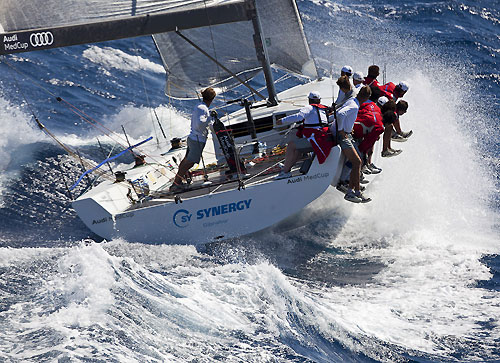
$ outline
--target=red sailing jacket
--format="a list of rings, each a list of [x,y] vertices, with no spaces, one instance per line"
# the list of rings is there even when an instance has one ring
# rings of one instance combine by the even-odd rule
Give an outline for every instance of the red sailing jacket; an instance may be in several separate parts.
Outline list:
[[[390,82],[389,83],[379,86],[379,87],[381,91],[381,96],[386,96],[389,100],[393,100],[394,98],[393,94],[396,87],[396,86],[394,83]]]
[[[353,135],[354,139],[362,140],[358,147],[361,152],[365,153],[372,148],[374,144],[378,139],[380,134],[384,133],[384,128],[382,120],[382,114],[380,109],[373,101],[367,101],[360,106],[356,120],[353,129]]]
[[[299,127],[297,133],[297,137],[303,137],[307,138],[310,142],[313,149],[318,159],[319,164],[323,164],[328,157],[332,147],[335,146],[332,135],[328,126],[320,127],[321,126],[312,127],[308,127],[306,125]],[[310,104],[316,109],[324,109],[325,111],[329,108],[320,104]],[[320,119],[317,120],[320,122]]]
[[[378,82],[376,78],[370,76],[366,76],[364,81],[363,84],[366,85],[371,86],[375,86],[380,88],[381,86]]]
[[[328,126],[319,128],[307,127],[302,127],[298,129],[297,136],[299,137],[303,137],[307,138],[310,142],[313,149],[318,159],[319,164],[324,163],[329,155],[332,147],[335,146],[332,135]]]

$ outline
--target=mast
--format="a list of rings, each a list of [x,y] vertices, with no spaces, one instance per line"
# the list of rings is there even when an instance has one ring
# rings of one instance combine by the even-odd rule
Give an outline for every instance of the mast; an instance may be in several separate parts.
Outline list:
[[[262,66],[266,82],[266,86],[268,91],[268,106],[274,106],[278,104],[278,100],[273,78],[271,66],[269,60],[267,49],[263,40],[262,26],[257,14],[256,1],[254,0],[249,0],[250,3],[249,16],[251,18],[253,27],[255,32],[253,37],[258,60],[260,61]]]

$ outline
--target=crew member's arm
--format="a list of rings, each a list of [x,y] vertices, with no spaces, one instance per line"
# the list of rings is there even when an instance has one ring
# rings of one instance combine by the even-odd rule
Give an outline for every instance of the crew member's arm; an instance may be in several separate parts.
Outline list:
[[[279,125],[284,125],[291,124],[297,122],[303,121],[305,118],[304,109],[301,109],[298,113],[291,115],[285,117],[278,120],[276,120],[276,124]]]

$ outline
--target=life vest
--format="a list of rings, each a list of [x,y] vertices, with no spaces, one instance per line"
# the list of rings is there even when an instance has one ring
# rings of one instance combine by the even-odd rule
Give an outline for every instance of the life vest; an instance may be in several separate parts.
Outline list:
[[[333,136],[328,126],[328,113],[330,108],[321,104],[310,104],[317,112],[319,123],[315,124],[304,124],[299,127],[296,135],[300,138],[306,138],[309,140],[318,160],[319,164],[324,163],[330,152],[332,147],[336,145],[334,141]],[[321,115],[324,114],[325,121],[322,120]]]
[[[317,112],[318,119],[319,123],[315,124],[304,124],[305,127],[323,127],[328,125],[328,112],[330,108],[324,105],[320,104],[310,104]],[[322,120],[321,115],[323,114],[325,118],[325,121]]]
[[[380,87],[380,85],[377,80],[376,78],[370,76],[366,76],[364,81],[363,84],[370,86],[374,85],[372,86]]]

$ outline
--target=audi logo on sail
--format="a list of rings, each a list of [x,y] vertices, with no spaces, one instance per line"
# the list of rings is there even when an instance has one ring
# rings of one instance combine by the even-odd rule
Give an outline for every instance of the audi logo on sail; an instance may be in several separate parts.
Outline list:
[[[39,33],[32,33],[30,36],[30,42],[33,47],[47,46],[53,44],[54,38],[53,34],[50,32],[43,32]]]

